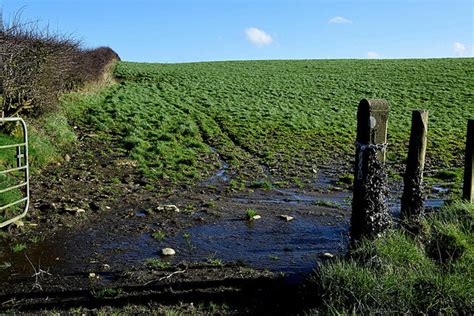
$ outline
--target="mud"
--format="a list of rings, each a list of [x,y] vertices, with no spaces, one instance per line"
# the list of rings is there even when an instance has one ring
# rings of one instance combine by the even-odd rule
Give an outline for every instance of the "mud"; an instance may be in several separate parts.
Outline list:
[[[215,175],[193,187],[177,187],[165,182],[154,183],[143,177],[131,160],[111,143],[102,143],[83,131],[84,137],[68,162],[50,168],[32,178],[32,206],[23,228],[10,227],[0,243],[0,310],[25,310],[32,311],[43,308],[67,308],[77,306],[99,306],[123,301],[148,304],[152,297],[164,297],[169,304],[196,299],[246,302],[250,299],[255,306],[266,305],[273,294],[293,297],[297,292],[292,284],[301,282],[327,255],[343,255],[346,251],[352,192],[335,187],[335,170],[320,170],[311,190],[292,188],[282,189],[231,191],[227,185],[231,175],[227,164],[219,157],[221,166]],[[120,289],[121,294],[116,297],[98,297],[97,290],[105,288]],[[167,259],[160,256],[163,247],[171,247],[176,250],[176,255]],[[251,222],[245,218],[247,209],[254,209],[262,218]],[[160,267],[151,267],[145,263],[151,257],[167,263]],[[11,248],[18,243],[26,244],[26,250],[15,254]],[[158,206],[177,205],[180,211],[160,211]],[[158,231],[165,235],[163,240],[153,239],[152,234]],[[427,205],[438,206],[443,200],[428,200]],[[395,200],[391,200],[392,212],[400,207]],[[282,220],[279,215],[293,216],[293,221]],[[75,213],[74,208],[85,209],[84,213]],[[170,297],[169,289],[179,294]],[[224,298],[217,298],[217,293],[224,293]]]

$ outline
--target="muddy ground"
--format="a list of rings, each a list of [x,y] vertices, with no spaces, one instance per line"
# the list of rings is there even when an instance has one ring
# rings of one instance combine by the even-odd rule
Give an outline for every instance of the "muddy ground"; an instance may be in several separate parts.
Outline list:
[[[321,169],[312,190],[296,189],[248,189],[237,192],[228,189],[229,173],[225,161],[215,175],[194,186],[177,187],[169,183],[154,183],[142,176],[135,163],[111,143],[105,143],[92,134],[83,131],[78,146],[61,165],[51,166],[31,179],[31,207],[23,226],[12,225],[7,230],[8,234],[0,244],[0,311],[68,310],[81,307],[91,310],[105,306],[119,307],[127,304],[175,306],[179,304],[224,304],[225,308],[217,313],[268,313],[293,314],[317,303],[317,298],[309,295],[304,280],[320,261],[345,253],[348,236],[351,192],[334,186],[337,169]],[[254,209],[262,218],[249,221],[245,216],[248,209]],[[163,258],[160,250],[166,247],[174,248],[176,255]],[[20,243],[27,245],[25,250],[15,254],[11,247]],[[292,216],[289,222],[280,215]]]

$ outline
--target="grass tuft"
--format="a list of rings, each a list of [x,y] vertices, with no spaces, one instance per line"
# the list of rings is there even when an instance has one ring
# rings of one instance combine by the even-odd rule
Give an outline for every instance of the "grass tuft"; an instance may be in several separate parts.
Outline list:
[[[249,208],[246,211],[246,216],[248,220],[254,219],[252,218],[257,215],[258,215],[257,211],[253,209]]]
[[[424,219],[424,223],[428,228],[428,235],[413,236],[400,229],[392,231],[385,236],[373,241],[364,240],[348,259],[342,259],[322,265],[312,279],[317,288],[317,292],[323,303],[322,311],[333,313],[412,313],[431,314],[435,313],[450,314],[469,314],[474,312],[472,303],[474,299],[474,268],[474,259],[472,225],[473,205],[456,201],[453,205],[445,207],[438,213],[431,214]],[[442,258],[433,256],[433,244]]]

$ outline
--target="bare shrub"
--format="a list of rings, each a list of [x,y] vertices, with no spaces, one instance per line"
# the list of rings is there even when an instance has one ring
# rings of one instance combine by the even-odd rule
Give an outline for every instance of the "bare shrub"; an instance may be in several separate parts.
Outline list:
[[[62,92],[73,89],[87,82],[99,80],[110,63],[119,59],[118,55],[110,48],[103,47],[92,50],[86,50],[82,48],[80,42],[68,36],[52,33],[47,28],[40,28],[37,23],[22,23],[17,16],[10,24],[0,26],[0,79],[2,98],[2,108],[4,116],[14,116],[25,112],[31,115],[40,115],[44,113],[53,111],[57,105],[59,96]]]

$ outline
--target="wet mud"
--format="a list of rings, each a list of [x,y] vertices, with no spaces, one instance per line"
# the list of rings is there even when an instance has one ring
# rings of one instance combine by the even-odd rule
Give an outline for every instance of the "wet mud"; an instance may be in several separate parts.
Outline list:
[[[219,157],[221,166],[213,176],[192,187],[174,187],[166,183],[150,183],[137,169],[134,163],[112,148],[107,152],[98,149],[107,146],[87,137],[73,155],[71,161],[49,169],[32,178],[32,208],[23,228],[11,227],[0,244],[0,310],[32,310],[47,308],[99,305],[112,301],[102,302],[96,290],[102,288],[118,288],[130,302],[140,301],[151,295],[166,297],[171,305],[177,297],[193,299],[201,294],[215,300],[219,286],[224,287],[229,300],[235,295],[244,302],[252,292],[248,288],[251,283],[255,289],[266,288],[264,296],[272,294],[277,281],[279,288],[295,293],[291,284],[300,283],[321,261],[333,256],[344,255],[348,238],[351,192],[340,188],[333,189],[335,171],[319,170],[318,179],[311,190],[294,188],[282,189],[259,189],[236,192],[226,189],[230,177],[228,164]],[[160,250],[166,247],[174,248],[176,256],[163,257]],[[250,208],[262,217],[257,220],[247,220],[246,213]],[[442,203],[442,199],[427,200],[427,206],[437,207]],[[183,289],[183,296],[168,297],[169,287],[178,292]],[[26,249],[19,252],[12,251],[15,244],[26,244]],[[394,199],[389,202],[395,214],[400,204]],[[157,266],[149,266],[150,258],[162,263]],[[163,205],[175,205],[178,210],[163,209]],[[215,282],[212,292],[206,282]],[[280,215],[292,216],[292,220],[288,221]],[[155,232],[160,232],[161,238],[152,237]],[[46,305],[43,301],[45,297],[52,298]]]

